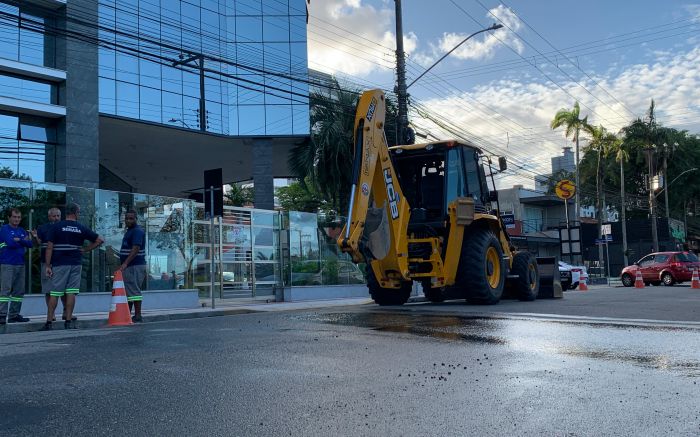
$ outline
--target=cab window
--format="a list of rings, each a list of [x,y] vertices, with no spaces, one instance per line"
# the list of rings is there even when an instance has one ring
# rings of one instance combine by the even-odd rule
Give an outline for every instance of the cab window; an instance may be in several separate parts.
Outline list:
[[[461,148],[451,148],[448,153],[447,177],[446,192],[446,202],[448,203],[458,197],[463,197],[467,195],[466,185],[462,165]],[[445,209],[448,207],[445,204]]]
[[[479,173],[479,163],[477,151],[470,149],[463,149],[464,165],[466,175],[467,195],[473,198],[477,204],[483,204],[481,185],[481,181]]]

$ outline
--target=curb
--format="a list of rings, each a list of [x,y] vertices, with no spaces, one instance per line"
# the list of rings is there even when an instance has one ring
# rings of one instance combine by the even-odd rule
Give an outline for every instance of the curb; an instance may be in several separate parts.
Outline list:
[[[194,319],[235,315],[260,312],[255,310],[237,308],[239,309],[227,309],[207,311],[189,312],[162,314],[143,315],[143,323],[148,323],[177,320]],[[36,332],[46,323],[42,320],[23,323],[18,323],[6,324],[0,328],[0,334],[7,334],[31,332]],[[76,321],[77,329],[85,329],[108,328],[107,322],[108,314],[102,319],[80,319]],[[63,331],[63,325],[61,320],[54,323],[54,330],[59,331]]]

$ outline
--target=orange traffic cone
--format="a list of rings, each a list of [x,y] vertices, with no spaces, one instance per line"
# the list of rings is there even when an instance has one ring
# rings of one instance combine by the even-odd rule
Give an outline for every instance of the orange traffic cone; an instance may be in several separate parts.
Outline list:
[[[700,289],[700,279],[698,275],[698,270],[696,267],[693,271],[691,283],[691,289]]]
[[[642,275],[640,270],[636,270],[636,275],[634,287],[637,288],[645,288],[645,286],[643,280]]]
[[[579,291],[588,291],[587,282],[588,277],[586,273],[582,272],[580,274],[579,284],[579,288],[578,286]]]
[[[108,326],[123,326],[132,325],[132,322],[123,280],[122,271],[116,271],[114,277],[111,305],[108,322]]]

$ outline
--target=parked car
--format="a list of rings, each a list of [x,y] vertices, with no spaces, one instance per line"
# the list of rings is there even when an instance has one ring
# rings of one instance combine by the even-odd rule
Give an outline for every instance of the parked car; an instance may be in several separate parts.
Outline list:
[[[621,273],[621,280],[624,286],[629,287],[633,286],[636,278],[637,270],[641,271],[642,278],[645,284],[659,285],[663,284],[669,286],[691,280],[693,271],[696,268],[700,269],[700,261],[695,254],[687,252],[658,252],[647,255],[632,265],[624,268]]]
[[[585,272],[587,274],[586,266],[575,266],[559,260],[559,268],[561,285],[563,290],[575,289],[579,286],[581,272]]]

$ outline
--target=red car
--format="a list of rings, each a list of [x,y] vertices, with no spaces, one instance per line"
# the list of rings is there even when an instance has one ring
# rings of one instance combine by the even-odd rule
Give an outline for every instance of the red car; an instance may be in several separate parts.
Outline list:
[[[647,255],[632,265],[624,268],[621,274],[621,279],[624,286],[629,287],[633,286],[636,278],[637,269],[641,271],[643,280],[646,285],[652,284],[657,285],[663,284],[667,286],[691,280],[693,271],[696,268],[700,270],[700,261],[695,254],[687,252],[660,252]]]

